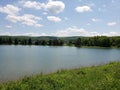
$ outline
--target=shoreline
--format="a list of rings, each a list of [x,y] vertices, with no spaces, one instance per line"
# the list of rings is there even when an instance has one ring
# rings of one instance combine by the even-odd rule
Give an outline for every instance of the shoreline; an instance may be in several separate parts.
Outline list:
[[[68,68],[62,68],[54,71],[44,72],[33,73],[28,75],[23,75],[19,77],[18,75],[19,78],[14,79],[16,78],[12,79],[6,80],[8,79],[1,81],[0,82],[1,85],[2,83],[5,84],[3,83],[15,82],[20,80],[24,78],[25,77],[35,77],[39,75],[45,75],[54,74],[58,72],[64,71],[77,70],[75,69],[88,68],[95,67],[104,65],[115,62],[120,62],[119,60],[117,61],[112,61],[108,62],[110,61],[99,64],[95,65],[79,66]]]
[[[34,90],[37,90],[41,88],[44,90],[46,90],[43,86],[47,87],[47,89],[49,88],[53,88],[49,90],[51,90],[56,88],[60,89],[64,87],[66,90],[70,83],[71,84],[71,88],[76,89],[77,89],[77,84],[78,86],[80,83],[80,87],[78,87],[78,88],[82,87],[83,89],[90,88],[95,89],[95,88],[99,89],[100,87],[106,89],[105,88],[104,85],[105,85],[107,89],[109,89],[108,87],[113,87],[113,89],[119,87],[120,89],[119,83],[117,83],[117,87],[110,85],[115,83],[116,82],[118,82],[119,79],[120,81],[120,71],[119,66],[120,68],[120,62],[118,61],[116,62],[111,62],[103,64],[102,64],[95,66],[94,65],[92,66],[76,68],[71,69],[59,70],[55,72],[47,74],[40,73],[40,74],[28,76],[24,76],[24,77],[19,79],[15,81],[11,81],[3,83],[0,83],[0,89],[6,88],[5,90],[11,87],[14,90],[16,89],[14,88],[20,88],[20,90],[24,90],[28,88],[32,89],[37,88]],[[92,86],[91,88],[92,83],[96,84],[96,86]],[[23,85],[27,85],[27,87],[23,87]],[[55,87],[51,86],[54,84],[55,84]],[[34,85],[34,87],[31,87],[31,85]],[[104,83],[103,85],[102,83],[103,81]],[[109,86],[110,81],[111,83]],[[89,85],[86,87],[84,86]],[[112,81],[114,80],[114,82]],[[83,83],[83,87],[82,86]],[[40,88],[39,86],[40,84]],[[88,82],[90,83],[87,83]],[[100,83],[100,86],[99,85]],[[108,83],[108,86],[107,85]]]
[[[112,47],[114,46],[110,47],[106,47],[94,46],[85,46],[77,47],[73,45],[67,45],[59,46],[47,45],[24,45],[18,44],[20,45],[10,44],[12,45],[7,44],[4,44],[0,45],[1,46],[39,46],[52,47],[62,47],[66,46],[69,47],[82,48],[98,48],[109,49],[113,49],[111,48],[116,49],[120,49],[120,47]]]

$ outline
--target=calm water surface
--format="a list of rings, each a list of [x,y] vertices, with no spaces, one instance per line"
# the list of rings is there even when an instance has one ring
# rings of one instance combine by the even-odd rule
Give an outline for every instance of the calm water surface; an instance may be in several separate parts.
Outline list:
[[[65,46],[61,47],[37,46],[14,46],[1,45],[0,48],[0,79],[1,81],[12,80],[17,79],[25,75],[29,75],[36,74],[41,72],[46,73],[53,72],[57,70],[64,69],[74,68],[83,66],[96,65],[103,63],[106,63],[110,61],[120,61],[120,49],[114,49],[106,48],[108,49],[102,48],[81,48],[71,47]]]

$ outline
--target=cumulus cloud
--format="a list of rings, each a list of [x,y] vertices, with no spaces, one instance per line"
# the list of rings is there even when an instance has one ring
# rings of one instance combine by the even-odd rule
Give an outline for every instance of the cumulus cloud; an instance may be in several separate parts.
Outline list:
[[[31,32],[33,33],[25,33],[24,36],[47,36],[47,34],[43,33],[35,33]]]
[[[61,30],[57,32],[52,34],[54,36],[95,36],[100,34],[96,32],[89,32],[82,28],[72,27],[68,28],[64,29],[66,30]]]
[[[101,35],[108,36],[120,36],[120,32],[108,32],[110,33],[105,33]]]
[[[49,36],[47,34],[43,33],[36,33],[32,32],[24,33],[16,33],[4,32],[5,33],[0,32],[0,35],[3,36],[7,35],[10,36],[30,36],[34,37],[39,36]]]
[[[58,31],[54,33],[48,35],[55,36],[120,36],[120,32],[113,32],[103,33],[93,32],[95,31],[91,32],[90,32],[82,28],[72,27],[68,27],[70,28],[67,28],[63,30]],[[46,35],[47,35],[47,34],[46,33]]]
[[[120,32],[111,32],[107,35],[112,36],[120,36]]]
[[[52,16],[47,16],[47,18],[49,21],[56,22],[60,22],[62,20],[58,17]]]
[[[10,32],[0,32],[0,36],[5,36],[6,35],[11,36]]]
[[[13,5],[9,4],[5,5],[7,6],[1,7],[0,6],[0,11],[1,13],[5,13],[10,15],[14,15],[18,14],[21,9],[22,8],[19,8]]]
[[[90,19],[94,22],[98,22],[102,20],[95,18]]]
[[[64,20],[69,20],[68,17],[64,17]]]
[[[58,32],[51,33],[47,34],[49,33],[32,33],[34,32],[28,33],[22,33],[21,34],[19,33],[14,34],[16,33],[12,34],[14,33],[10,34],[9,32],[9,35],[12,35],[17,36],[15,35],[19,36],[23,35],[24,36],[94,36],[101,35],[99,33],[95,32],[91,32],[84,30],[86,29],[74,27],[68,27],[70,28],[65,28],[67,29],[56,31]],[[4,35],[7,35],[6,32]],[[3,33],[1,34],[3,35]]]
[[[75,8],[76,11],[80,13],[87,12],[93,11],[92,10],[90,6],[79,6]]]
[[[120,36],[120,32],[113,32],[103,33],[101,34],[97,32],[90,32],[82,28],[72,27],[68,27],[70,28],[65,28],[67,29],[56,31],[58,32],[51,33],[47,34],[49,33],[36,33],[32,32],[24,33],[17,33],[3,32],[5,33],[1,32],[0,31],[0,35],[4,35],[15,36],[59,36],[57,37],[66,36]]]
[[[52,13],[57,13],[55,14],[62,12],[64,10],[65,6],[65,4],[61,1],[55,1],[49,0],[49,2],[45,5],[45,9],[51,12]]]
[[[38,20],[41,20],[41,18],[33,15],[31,14],[24,14],[23,16],[9,15],[6,17],[6,19],[14,23],[19,22],[26,25],[30,26],[41,27],[43,25],[39,24],[38,25]]]
[[[21,33],[14,34],[14,36],[47,36],[47,34],[43,33],[39,33],[30,32],[26,33],[23,33],[19,34]]]
[[[31,14],[25,14],[21,16],[19,14],[19,10],[20,12],[21,8],[19,8],[13,5],[9,4],[5,5],[7,6],[1,7],[0,8],[0,12],[3,13],[7,14],[6,19],[14,23],[20,22],[20,23],[30,26],[41,27],[42,25],[38,23],[38,20],[41,20],[42,18],[35,16]],[[10,26],[6,26],[6,28],[13,28]]]
[[[50,0],[46,3],[42,3],[34,1],[20,1],[21,4],[23,4],[23,6],[27,8],[30,8],[39,9],[37,10],[41,9],[49,11],[49,12],[57,14],[63,11],[65,7],[65,6],[64,2],[60,1],[56,1]]]
[[[43,12],[43,15],[47,15],[48,13],[47,12]]]
[[[114,22],[110,22],[106,24],[109,26],[114,26],[118,23]]]
[[[44,8],[45,4],[43,3],[38,2],[34,1],[22,1],[19,3],[23,4],[24,7],[30,8],[39,9]]]
[[[7,29],[11,29],[13,27],[11,25],[7,25],[5,26]]]

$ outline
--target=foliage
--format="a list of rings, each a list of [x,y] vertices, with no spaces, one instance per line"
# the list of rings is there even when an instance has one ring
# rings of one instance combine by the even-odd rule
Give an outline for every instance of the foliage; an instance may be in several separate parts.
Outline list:
[[[55,73],[53,73],[45,75],[41,74],[36,76],[25,77],[22,79],[15,82],[9,82],[0,84],[0,90],[120,90],[120,62],[111,62],[111,63],[104,65],[88,67],[86,67],[70,70],[64,70],[58,71]]]
[[[81,47],[81,38],[78,38],[75,42],[75,46],[77,47]]]
[[[74,46],[78,47],[85,46],[91,46],[106,47],[120,47],[120,36],[112,37],[102,36],[86,37],[53,37],[47,36],[39,37],[35,37],[19,36],[0,36],[0,45],[12,45],[10,44],[17,45],[42,45],[57,46],[64,46],[62,45]]]

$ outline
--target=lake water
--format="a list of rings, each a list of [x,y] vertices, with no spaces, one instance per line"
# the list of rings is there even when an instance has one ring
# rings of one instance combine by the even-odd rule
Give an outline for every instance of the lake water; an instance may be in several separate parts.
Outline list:
[[[53,72],[57,70],[64,69],[76,68],[78,67],[85,66],[96,65],[106,63],[112,61],[120,61],[120,49],[102,48],[80,48],[65,46],[60,47],[54,46],[55,47],[49,46],[23,46],[5,45],[1,45],[0,48],[0,78],[1,82],[4,81],[8,80],[12,80],[17,79],[25,75],[30,75],[40,73],[40,72],[47,73]]]

